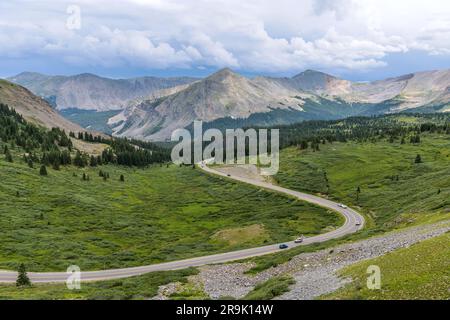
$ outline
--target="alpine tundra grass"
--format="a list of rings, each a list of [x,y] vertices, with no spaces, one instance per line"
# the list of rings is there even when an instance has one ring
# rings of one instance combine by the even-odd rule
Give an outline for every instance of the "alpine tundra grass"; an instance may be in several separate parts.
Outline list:
[[[82,271],[138,266],[188,258],[292,240],[300,234],[312,235],[321,233],[327,228],[340,226],[344,221],[337,213],[280,195],[205,174],[196,168],[160,165],[145,169],[135,169],[117,166],[91,167],[80,169],[73,166],[63,167],[58,171],[48,168],[48,176],[39,176],[39,168],[29,168],[18,155],[13,153],[15,162],[9,163],[0,155],[0,231],[0,268],[16,270],[19,263],[24,263],[29,271],[65,271],[69,265],[78,265]],[[230,234],[240,234],[239,230],[249,230],[258,225],[258,236],[252,237],[246,233],[232,241],[228,238]],[[109,180],[99,176],[99,170],[109,174]],[[125,181],[119,181],[122,174]]]

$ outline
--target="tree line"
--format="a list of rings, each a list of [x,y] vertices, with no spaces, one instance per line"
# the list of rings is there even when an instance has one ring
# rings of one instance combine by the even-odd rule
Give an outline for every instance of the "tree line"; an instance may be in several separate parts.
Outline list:
[[[94,167],[109,164],[144,167],[156,163],[162,163],[170,161],[170,150],[156,145],[152,143],[122,138],[116,138],[96,136],[88,132],[70,132],[68,136],[65,131],[58,128],[45,129],[28,122],[17,111],[0,102],[0,140],[5,143],[3,151],[7,160],[12,162],[13,158],[8,146],[12,148],[19,147],[24,150],[23,160],[31,167],[36,163],[59,170],[60,166],[73,165],[80,167],[90,166]],[[108,145],[101,155],[95,156],[74,149],[71,138],[85,141],[91,143],[102,143]]]

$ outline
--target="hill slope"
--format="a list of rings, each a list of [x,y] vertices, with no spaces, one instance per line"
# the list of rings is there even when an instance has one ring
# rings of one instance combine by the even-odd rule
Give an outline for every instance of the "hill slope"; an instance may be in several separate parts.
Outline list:
[[[58,127],[67,131],[68,132],[81,132],[85,130],[79,126],[67,120],[56,112],[46,101],[41,98],[36,96],[24,87],[12,83],[5,80],[0,80],[0,102],[9,105],[9,107],[13,108],[27,120],[41,126],[48,128]]]

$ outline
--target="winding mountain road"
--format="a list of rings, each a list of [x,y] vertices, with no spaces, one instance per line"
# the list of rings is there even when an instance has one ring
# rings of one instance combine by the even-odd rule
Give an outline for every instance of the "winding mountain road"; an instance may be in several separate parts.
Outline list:
[[[247,258],[275,253],[281,251],[278,244],[224,253],[171,262],[157,264],[145,266],[97,271],[91,271],[81,272],[81,281],[93,281],[117,279],[141,275],[152,272],[174,270],[211,264],[223,263]],[[342,237],[346,235],[354,233],[362,229],[365,221],[362,215],[351,209],[329,200],[312,195],[303,193],[245,177],[229,175],[213,169],[201,163],[198,167],[208,173],[249,184],[265,189],[289,195],[298,199],[330,209],[339,213],[345,218],[345,222],[341,227],[330,232],[307,238],[301,243],[285,242],[291,248],[309,244],[322,242]],[[66,282],[70,274],[63,272],[55,272],[37,273],[31,272],[27,274],[33,283],[49,283]],[[16,281],[17,277],[17,272],[9,271],[0,271],[0,283],[12,283]]]

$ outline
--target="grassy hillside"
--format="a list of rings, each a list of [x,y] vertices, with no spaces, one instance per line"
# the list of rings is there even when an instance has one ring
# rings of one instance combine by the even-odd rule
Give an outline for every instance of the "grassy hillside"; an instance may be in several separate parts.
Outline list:
[[[112,130],[107,124],[109,119],[117,114],[121,111],[102,111],[98,112],[93,110],[67,109],[59,111],[59,113],[66,118],[74,123],[78,124],[82,127],[88,129],[106,133],[107,134],[112,134]]]
[[[352,241],[408,225],[426,223],[450,218],[450,136],[447,130],[431,132],[426,131],[421,134],[420,143],[411,143],[410,138],[415,136],[423,124],[434,123],[448,126],[448,115],[391,115],[378,118],[349,119],[344,121],[314,122],[295,125],[281,129],[285,132],[285,145],[296,144],[300,146],[284,148],[280,155],[280,171],[274,179],[280,185],[293,189],[321,195],[355,207],[366,216],[366,228],[362,231],[344,238],[306,247],[302,247],[264,257],[250,259],[257,264],[248,272],[255,273],[283,263],[298,254],[328,247],[347,241]],[[308,148],[302,150],[300,145],[302,141],[308,141]],[[417,153],[421,155],[422,163],[415,163]],[[311,149],[313,140],[317,148]],[[336,138],[348,142],[336,142]],[[405,135],[403,144],[401,136]]]
[[[182,270],[150,273],[145,275],[118,280],[104,281],[92,283],[81,283],[81,290],[68,290],[65,284],[36,284],[31,287],[18,288],[14,284],[8,285],[4,284],[0,285],[0,300],[12,299],[17,300],[39,300],[82,299],[93,300],[97,299],[104,300],[110,299],[115,300],[127,300],[134,299],[139,300],[152,298],[157,294],[159,286],[174,282],[187,283],[187,277],[199,273],[196,269],[191,268]]]
[[[71,264],[79,265],[82,270],[88,270],[143,265],[289,240],[301,234],[317,234],[329,226],[336,226],[342,222],[339,216],[324,209],[245,185],[223,180],[188,167],[164,166],[157,165],[147,169],[138,169],[107,165],[97,168],[87,167],[83,169],[72,166],[61,167],[60,172],[49,168],[47,177],[39,175],[39,168],[29,168],[12,149],[14,163],[7,162],[0,154],[0,171],[2,179],[0,186],[0,269],[16,269],[18,263],[25,262],[29,269],[37,271],[64,270]],[[237,240],[228,236],[238,234],[247,227],[253,228],[258,225],[258,234],[253,237],[244,236]],[[99,169],[109,174],[109,180],[99,176]],[[88,182],[82,179],[83,173],[90,178]],[[125,182],[119,182],[120,175],[124,175]]]
[[[58,127],[67,131],[79,132],[83,131],[81,127],[67,120],[56,112],[45,100],[33,94],[25,88],[19,85],[0,79],[0,102],[9,105],[9,107],[13,108],[25,118],[29,121],[37,125],[45,127],[50,129],[54,127]]]
[[[428,240],[405,249],[398,250],[384,256],[357,264],[344,269],[341,273],[343,277],[351,277],[354,281],[342,289],[330,295],[324,296],[325,299],[445,299],[450,299],[450,245],[450,232],[437,238]],[[366,285],[367,277],[366,269],[371,265],[376,265],[380,267],[381,275],[381,290],[369,290]]]
[[[333,198],[359,208],[374,220],[376,228],[383,230],[414,221],[430,219],[429,215],[437,215],[450,212],[450,136],[446,134],[423,134],[420,143],[416,144],[409,143],[401,144],[399,140],[391,143],[385,139],[374,142],[351,142],[320,145],[320,151],[300,150],[294,147],[283,150],[281,154],[280,171],[276,178],[281,185],[306,192],[327,194]],[[414,163],[419,153],[423,163]],[[358,186],[361,191],[357,194]]]

